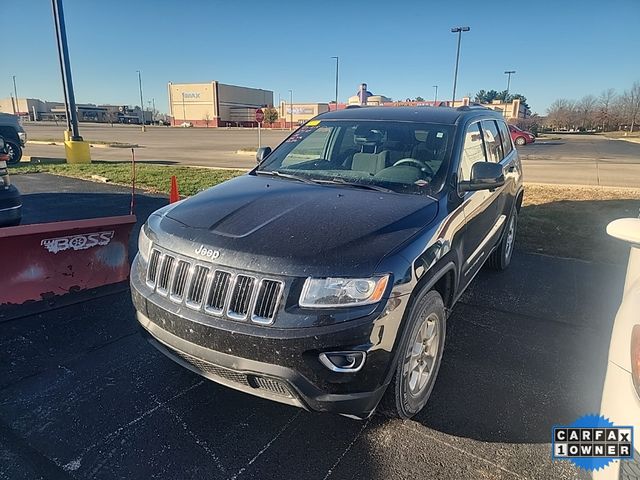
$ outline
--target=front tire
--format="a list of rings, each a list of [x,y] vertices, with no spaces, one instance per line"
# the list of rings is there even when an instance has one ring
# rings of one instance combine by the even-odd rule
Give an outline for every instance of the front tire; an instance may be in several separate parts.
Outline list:
[[[6,150],[9,157],[7,161],[7,165],[16,165],[21,160],[22,156],[22,150],[21,146],[11,141],[6,141]]]
[[[523,146],[527,143],[525,138],[521,136],[520,136],[515,139],[515,144],[518,146]]]
[[[510,264],[514,248],[517,230],[518,216],[517,210],[515,208],[507,221],[506,229],[502,238],[499,244],[488,259],[488,264],[495,270],[500,271],[504,271]]]
[[[439,293],[433,290],[419,295],[411,308],[406,326],[408,333],[403,340],[400,346],[398,364],[392,380],[381,402],[381,412],[390,417],[408,419],[420,412],[427,402],[432,392],[440,366],[443,352],[446,332],[446,314],[443,300]]]

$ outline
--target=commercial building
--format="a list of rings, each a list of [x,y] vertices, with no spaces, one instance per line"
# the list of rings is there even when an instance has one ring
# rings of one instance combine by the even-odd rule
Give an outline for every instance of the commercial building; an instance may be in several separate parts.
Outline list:
[[[175,127],[184,124],[200,127],[255,126],[255,111],[258,107],[273,107],[273,91],[225,84],[216,81],[204,83],[168,83],[169,114],[173,119],[172,123]]]
[[[0,99],[0,112],[19,115],[22,119],[33,121],[66,121],[66,110],[63,102],[52,102],[29,98],[11,98]],[[141,124],[143,114],[139,106],[134,107],[122,105],[75,104],[79,122],[120,123],[130,123]],[[152,121],[152,112],[145,110],[144,115],[147,124]]]
[[[506,120],[514,120],[527,118],[531,115],[531,111],[522,103],[520,99],[514,99],[512,102],[506,103],[499,100],[495,100],[489,104],[483,104],[483,106],[502,113]]]
[[[285,128],[299,125],[311,119],[321,113],[327,112],[330,108],[328,103],[295,103],[291,104],[282,100],[278,109],[278,119],[277,126]]]

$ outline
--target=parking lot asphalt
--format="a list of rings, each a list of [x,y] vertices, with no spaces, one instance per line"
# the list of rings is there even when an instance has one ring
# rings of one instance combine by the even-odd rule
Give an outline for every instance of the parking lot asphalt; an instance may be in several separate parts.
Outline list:
[[[531,182],[629,187],[640,187],[640,143],[612,140],[599,135],[576,135],[567,134],[542,136],[536,143],[517,148],[526,169],[526,181]],[[214,167],[251,168],[255,165],[254,155],[236,154],[237,149],[257,147],[257,133],[256,129],[191,128],[149,127],[144,134],[139,127],[128,125],[81,124],[81,132],[86,140],[113,141],[140,144],[136,151],[136,158],[141,161],[170,163]],[[31,139],[62,138],[62,127],[49,124],[28,124],[24,126]],[[129,148],[92,148],[93,160],[130,161],[131,155]],[[40,157],[64,157],[64,146],[28,144],[24,155]],[[288,135],[290,131],[264,129],[262,133],[262,144],[274,147]]]
[[[482,271],[449,316],[444,360],[432,397],[424,411],[411,421],[389,420],[377,415],[366,421],[308,412],[263,400],[214,384],[166,359],[139,336],[128,291],[0,324],[0,479],[218,478],[223,479],[464,479],[555,479],[588,478],[566,462],[551,462],[550,445],[551,425],[571,422],[581,415],[597,411],[606,362],[611,323],[621,295],[624,268],[517,252],[507,273]],[[64,211],[66,218],[127,213],[129,202],[125,188],[39,174],[13,177],[24,196],[26,222],[52,220]],[[167,203],[163,197],[138,196],[140,222],[154,209]]]

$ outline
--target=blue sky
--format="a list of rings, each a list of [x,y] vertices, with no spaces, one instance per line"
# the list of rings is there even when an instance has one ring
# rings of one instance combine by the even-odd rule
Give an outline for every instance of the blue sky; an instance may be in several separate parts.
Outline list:
[[[294,90],[294,102],[329,101],[334,98],[334,55],[340,56],[340,98],[343,102],[364,80],[373,93],[386,95],[398,100],[418,96],[433,99],[433,85],[439,85],[439,98],[451,98],[456,42],[451,26],[470,25],[471,31],[463,35],[457,97],[483,89],[506,89],[505,69],[518,71],[512,78],[511,91],[525,94],[533,110],[542,114],[555,98],[576,98],[611,87],[620,92],[640,78],[640,0],[470,1],[373,1],[327,0],[315,1],[195,0],[63,0],[77,102],[139,104],[136,69],[142,70],[145,100],[154,98],[159,111],[167,112],[167,82],[198,82],[212,80],[273,90],[276,99]],[[57,101],[62,100],[50,0],[2,0],[2,28],[4,59],[0,72],[0,97],[6,97],[13,90],[11,75],[17,76],[18,95]]]

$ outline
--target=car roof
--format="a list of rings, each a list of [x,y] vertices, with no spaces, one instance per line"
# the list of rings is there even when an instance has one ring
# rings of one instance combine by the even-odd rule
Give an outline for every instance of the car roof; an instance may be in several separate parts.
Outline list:
[[[327,112],[320,114],[322,120],[362,120],[387,121],[427,122],[445,124],[456,124],[464,117],[474,117],[483,116],[491,118],[503,118],[500,114],[488,108],[475,106],[454,108],[446,107],[430,107],[426,106],[420,107],[363,107],[355,106],[340,110]]]

